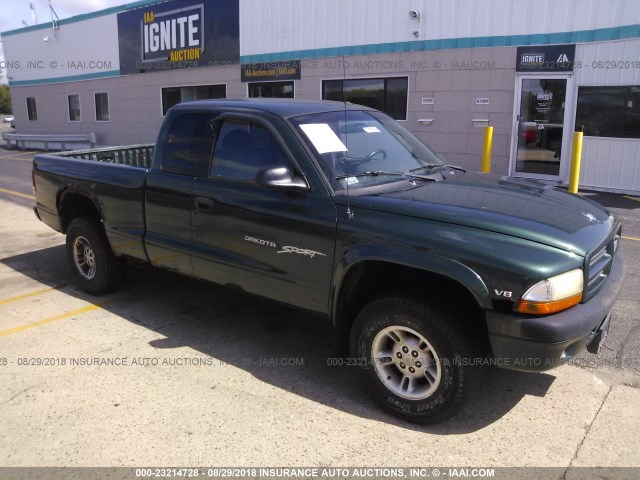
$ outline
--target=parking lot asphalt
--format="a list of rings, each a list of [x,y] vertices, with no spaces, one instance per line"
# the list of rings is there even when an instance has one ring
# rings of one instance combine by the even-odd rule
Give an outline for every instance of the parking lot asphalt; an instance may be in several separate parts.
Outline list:
[[[454,420],[435,426],[417,426],[400,421],[379,410],[362,391],[351,368],[332,366],[331,330],[325,321],[272,303],[192,279],[144,267],[131,269],[126,287],[112,294],[94,298],[79,291],[65,262],[64,237],[39,222],[31,211],[30,154],[0,150],[0,411],[0,466],[207,466],[545,466],[549,467],[608,466],[640,467],[640,199],[633,196],[584,194],[606,205],[625,221],[620,253],[627,266],[624,290],[615,308],[609,337],[598,357],[585,352],[568,365],[538,375],[487,368],[477,397]]]

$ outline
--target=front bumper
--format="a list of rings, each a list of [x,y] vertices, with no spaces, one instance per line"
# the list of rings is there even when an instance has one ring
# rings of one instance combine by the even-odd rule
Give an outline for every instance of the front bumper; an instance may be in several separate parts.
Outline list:
[[[606,334],[609,324],[611,310],[621,291],[624,277],[624,262],[620,254],[615,259],[606,282],[598,292],[586,302],[559,313],[547,316],[533,316],[516,313],[507,313],[491,311],[486,312],[487,323],[492,350],[496,365],[509,369],[527,371],[543,371],[559,366],[572,358],[586,347],[595,354]]]

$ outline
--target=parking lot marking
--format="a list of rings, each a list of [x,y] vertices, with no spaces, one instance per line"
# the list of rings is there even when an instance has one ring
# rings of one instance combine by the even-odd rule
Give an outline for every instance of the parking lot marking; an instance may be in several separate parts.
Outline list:
[[[35,200],[35,196],[29,195],[11,190],[0,188],[0,192],[29,199]]]
[[[640,238],[634,237],[624,236],[620,237],[623,239],[635,241],[640,241]]]
[[[13,153],[10,155],[6,155],[0,156],[0,159],[10,159],[17,156],[27,155],[32,154],[37,152],[33,151],[27,151],[25,152],[17,153]]]
[[[8,336],[14,334],[40,326],[69,318],[78,315],[102,308],[98,305],[89,305],[84,307],[65,313],[26,324],[0,331],[0,337]]]
[[[27,298],[35,296],[54,290],[51,286],[50,288],[43,289],[23,294],[2,300],[0,300],[0,305],[3,305],[21,300]]]
[[[625,198],[639,202],[640,202],[640,198],[635,197],[631,196],[623,195],[624,197]]]

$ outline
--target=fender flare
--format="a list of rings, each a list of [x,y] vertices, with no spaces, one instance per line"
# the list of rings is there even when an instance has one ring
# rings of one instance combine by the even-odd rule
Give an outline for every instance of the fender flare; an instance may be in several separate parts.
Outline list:
[[[383,247],[375,245],[367,245],[351,249],[340,259],[336,263],[336,267],[332,283],[331,308],[333,325],[337,328],[340,294],[344,286],[344,282],[354,267],[366,262],[380,262],[404,266],[415,269],[444,276],[460,284],[469,291],[480,307],[484,309],[492,309],[492,303],[489,290],[479,274],[468,266],[456,260],[424,252],[410,252],[400,249],[390,250],[388,244]]]

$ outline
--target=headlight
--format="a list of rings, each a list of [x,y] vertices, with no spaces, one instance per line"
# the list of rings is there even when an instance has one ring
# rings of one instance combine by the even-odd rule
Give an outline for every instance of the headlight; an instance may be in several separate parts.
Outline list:
[[[529,288],[518,303],[516,307],[517,312],[532,314],[549,314],[565,310],[575,305],[581,301],[583,288],[583,273],[582,269],[575,269],[541,281]]]

